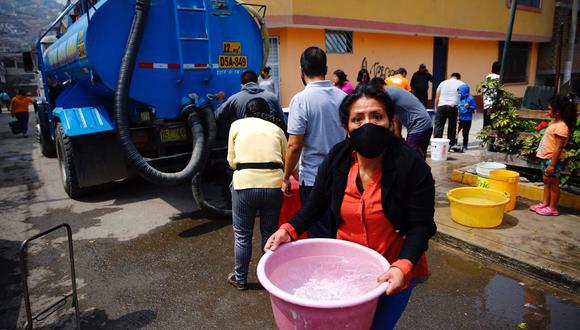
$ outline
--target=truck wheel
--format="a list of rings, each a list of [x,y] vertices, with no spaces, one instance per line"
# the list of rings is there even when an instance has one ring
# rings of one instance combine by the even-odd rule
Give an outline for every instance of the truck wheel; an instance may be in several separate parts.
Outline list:
[[[48,120],[48,115],[46,111],[43,107],[43,105],[39,105],[36,114],[36,126],[37,140],[40,145],[42,154],[48,158],[54,158],[56,155],[56,148],[55,143],[52,138],[50,132],[50,128]]]
[[[74,198],[83,195],[87,190],[80,188],[75,169],[75,161],[73,151],[73,147],[71,139],[66,135],[60,123],[58,123],[56,130],[56,152],[59,163],[59,168],[65,192],[72,198]]]

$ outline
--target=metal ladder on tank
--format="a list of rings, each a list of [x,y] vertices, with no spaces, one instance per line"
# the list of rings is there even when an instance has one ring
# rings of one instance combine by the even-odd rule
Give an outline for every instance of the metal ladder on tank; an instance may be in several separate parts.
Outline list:
[[[201,0],[198,4],[186,6],[181,4],[185,1],[191,3],[191,0],[173,0],[173,3],[175,11],[175,23],[177,44],[179,65],[178,79],[177,82],[178,84],[182,82],[184,78],[185,70],[190,68],[185,67],[182,44],[185,43],[195,42],[204,44],[208,52],[208,64],[207,68],[209,74],[205,81],[211,80],[212,54],[209,42],[209,31],[208,20],[209,22],[208,12],[205,5],[205,1]],[[201,36],[183,36],[181,32],[181,21],[179,16],[180,12],[186,12],[197,13],[204,12],[204,20],[205,34]]]

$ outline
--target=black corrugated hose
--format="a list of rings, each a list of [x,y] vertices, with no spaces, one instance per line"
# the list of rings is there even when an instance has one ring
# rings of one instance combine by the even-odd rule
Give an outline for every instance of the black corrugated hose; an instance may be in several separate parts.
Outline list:
[[[213,122],[213,114],[210,107],[208,114],[207,109],[202,109],[202,114],[205,118],[208,133],[206,138],[199,114],[195,111],[190,111],[187,118],[190,126],[194,143],[191,159],[185,168],[179,172],[171,173],[162,172],[154,168],[146,162],[132,143],[128,127],[127,102],[135,63],[146,22],[150,5],[150,0],[137,0],[135,12],[125,51],[119,72],[119,76],[114,100],[115,116],[118,138],[125,153],[131,164],[142,177],[151,182],[158,185],[175,185],[185,182],[193,177],[194,172],[202,172],[209,141],[213,138],[215,139],[215,123],[207,125],[208,122]]]

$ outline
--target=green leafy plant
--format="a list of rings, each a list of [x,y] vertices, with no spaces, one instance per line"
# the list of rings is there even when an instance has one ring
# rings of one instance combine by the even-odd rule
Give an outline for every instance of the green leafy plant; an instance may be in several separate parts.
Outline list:
[[[549,125],[547,121],[543,121],[532,129],[530,134],[523,142],[522,146],[518,154],[531,160],[535,160],[536,153],[540,143],[542,137],[545,133],[547,126]]]
[[[517,154],[523,145],[523,140],[519,138],[520,132],[524,132],[529,129],[530,125],[528,121],[521,120],[517,111],[518,99],[511,93],[505,90],[499,80],[489,78],[477,86],[478,93],[492,97],[493,103],[489,112],[491,120],[491,125],[486,126],[478,133],[477,138],[481,140],[484,147],[504,153],[509,154]]]
[[[568,143],[565,149],[566,154],[565,158],[562,162],[565,170],[561,175],[560,180],[560,184],[563,185],[567,183],[571,178],[576,176],[578,171],[580,171],[580,120],[577,120],[575,128],[569,139]]]

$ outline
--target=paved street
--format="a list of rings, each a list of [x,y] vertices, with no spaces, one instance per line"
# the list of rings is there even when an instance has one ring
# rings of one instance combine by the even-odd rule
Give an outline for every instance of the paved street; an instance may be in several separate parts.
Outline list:
[[[22,327],[24,312],[17,257],[18,247],[23,240],[45,229],[64,222],[72,225],[82,324],[83,328],[162,328],[167,329],[206,328],[275,329],[267,292],[261,289],[253,271],[250,277],[250,290],[240,293],[224,282],[233,264],[233,242],[230,220],[210,219],[195,209],[188,185],[169,188],[157,187],[139,179],[109,185],[80,200],[70,200],[62,189],[56,160],[42,157],[33,137],[25,138],[12,136],[8,131],[9,116],[1,113],[0,118],[0,292],[0,329]],[[460,328],[515,329],[519,325],[529,329],[575,329],[580,323],[580,298],[496,265],[480,261],[440,244],[432,243],[428,255],[433,276],[415,290],[408,308],[399,324],[399,329],[456,329]],[[69,290],[65,240],[63,235],[55,235],[30,246],[29,281],[34,310],[49,303]],[[55,313],[39,324],[48,328],[70,328],[72,311],[68,309]],[[256,231],[253,270],[258,260],[258,235]]]

